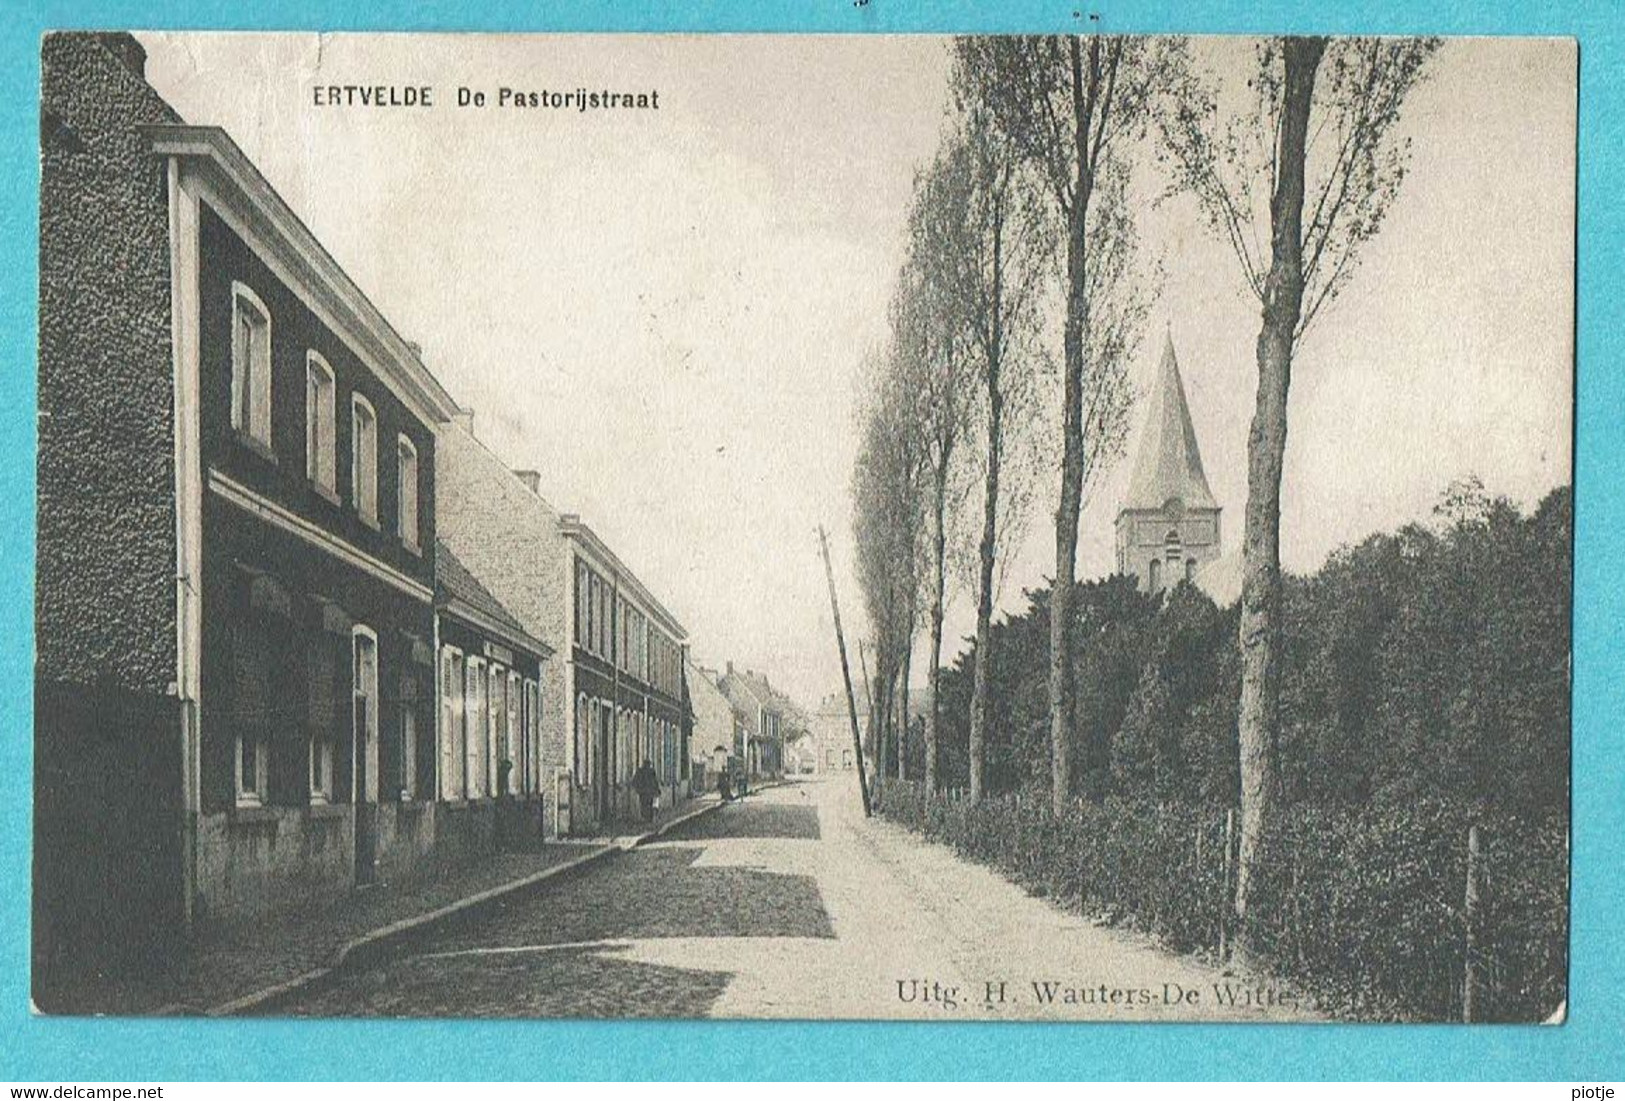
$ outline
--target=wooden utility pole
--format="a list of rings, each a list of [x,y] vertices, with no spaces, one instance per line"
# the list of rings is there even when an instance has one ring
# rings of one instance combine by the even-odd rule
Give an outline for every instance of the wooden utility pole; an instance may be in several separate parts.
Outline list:
[[[837,595],[825,531],[820,525],[818,532],[832,607],[832,612],[848,708],[857,766],[857,771],[864,813],[867,818],[872,814],[872,810],[864,764],[862,742],[856,708],[855,698],[839,611]]]

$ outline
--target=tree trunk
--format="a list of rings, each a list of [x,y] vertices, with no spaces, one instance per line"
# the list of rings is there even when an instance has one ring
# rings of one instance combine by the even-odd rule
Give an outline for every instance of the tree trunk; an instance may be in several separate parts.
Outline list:
[[[868,718],[867,740],[871,756],[878,762],[874,765],[872,791],[878,796],[882,787],[881,778],[883,771],[883,753],[884,747],[880,742],[875,693],[873,682],[870,677],[863,643],[860,638],[858,647],[861,671],[863,679]]]
[[[995,566],[999,481],[1002,444],[1003,391],[1000,375],[1003,347],[1002,246],[1003,210],[995,199],[992,230],[992,286],[984,345],[986,394],[988,403],[987,452],[983,530],[979,547],[979,573],[975,662],[969,738],[969,796],[973,803],[982,799],[985,789],[985,746],[990,667],[991,623]]]
[[[991,630],[997,527],[997,516],[1003,397],[998,384],[997,355],[990,356],[988,395],[988,452],[984,507],[984,523],[979,549],[979,574],[975,661],[969,744],[970,771],[969,786],[972,803],[983,798],[985,784],[985,743],[989,686]]]
[[[1072,666],[1073,634],[1072,607],[1082,490],[1085,473],[1082,392],[1086,332],[1088,324],[1086,218],[1093,183],[1088,154],[1089,121],[1094,109],[1094,86],[1099,64],[1099,39],[1091,40],[1089,61],[1090,89],[1085,93],[1082,52],[1077,38],[1070,41],[1076,161],[1074,192],[1068,215],[1067,258],[1067,305],[1063,336],[1063,427],[1060,493],[1055,522],[1055,569],[1050,598],[1049,720],[1052,774],[1052,808],[1057,815],[1063,812],[1070,796],[1072,727],[1075,710],[1075,688]]]
[[[904,651],[900,677],[900,722],[897,746],[897,779],[906,781],[908,777],[907,760],[908,738],[910,727],[909,704],[909,680],[911,673],[911,663],[913,639],[911,637]]]
[[[1301,229],[1307,133],[1316,72],[1326,42],[1322,38],[1289,38],[1284,41],[1284,83],[1276,162],[1278,175],[1271,201],[1272,263],[1265,283],[1262,322],[1256,348],[1258,379],[1255,410],[1248,441],[1248,495],[1245,512],[1243,583],[1239,632],[1242,679],[1238,719],[1242,813],[1236,890],[1237,958],[1244,966],[1256,955],[1247,917],[1252,883],[1266,859],[1265,846],[1276,795],[1281,584],[1279,551],[1280,493],[1287,429],[1287,404],[1294,339],[1301,312],[1303,289]]]
[[[925,718],[924,741],[924,781],[928,794],[938,791],[938,704],[940,693],[941,652],[945,613],[946,575],[946,496],[947,462],[943,461],[937,476],[934,524],[933,590],[930,633],[929,700]]]

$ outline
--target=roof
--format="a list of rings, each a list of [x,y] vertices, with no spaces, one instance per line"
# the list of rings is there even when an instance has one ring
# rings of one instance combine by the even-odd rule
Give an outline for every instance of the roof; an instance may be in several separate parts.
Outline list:
[[[1178,499],[1186,509],[1217,509],[1217,505],[1206,479],[1170,332],[1147,400],[1147,410],[1128,490],[1120,509],[1160,510],[1170,499]]]
[[[554,649],[529,634],[515,616],[480,582],[443,541],[437,541],[435,559],[436,603],[441,608],[476,627],[530,652],[544,657],[552,654]]]

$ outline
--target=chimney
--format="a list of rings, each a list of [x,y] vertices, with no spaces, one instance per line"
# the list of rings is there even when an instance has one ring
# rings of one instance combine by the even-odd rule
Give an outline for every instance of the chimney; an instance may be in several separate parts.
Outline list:
[[[730,677],[734,676],[735,671],[733,662],[730,660],[726,662],[726,674]]]
[[[126,32],[100,33],[96,36],[103,46],[110,51],[128,68],[137,76],[145,81],[145,65],[148,54],[134,36]]]
[[[526,469],[512,471],[515,475],[526,487],[532,493],[539,496],[540,492],[540,476],[539,471]]]
[[[453,423],[467,433],[470,437],[475,437],[474,424],[475,411],[471,408],[461,407],[453,415]]]

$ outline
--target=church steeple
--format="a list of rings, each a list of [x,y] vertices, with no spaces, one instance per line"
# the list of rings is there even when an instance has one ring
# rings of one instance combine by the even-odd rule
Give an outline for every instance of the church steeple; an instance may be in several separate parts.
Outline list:
[[[1170,331],[1167,336],[1159,367],[1147,397],[1147,413],[1127,494],[1121,506],[1125,509],[1161,509],[1168,500],[1178,499],[1186,509],[1208,509],[1217,507],[1204,472]]]
[[[1182,580],[1195,580],[1198,569],[1220,556],[1220,510],[1206,478],[1170,331],[1146,400],[1145,420],[1127,490],[1116,521],[1118,572],[1136,576],[1143,591],[1162,591]]]

